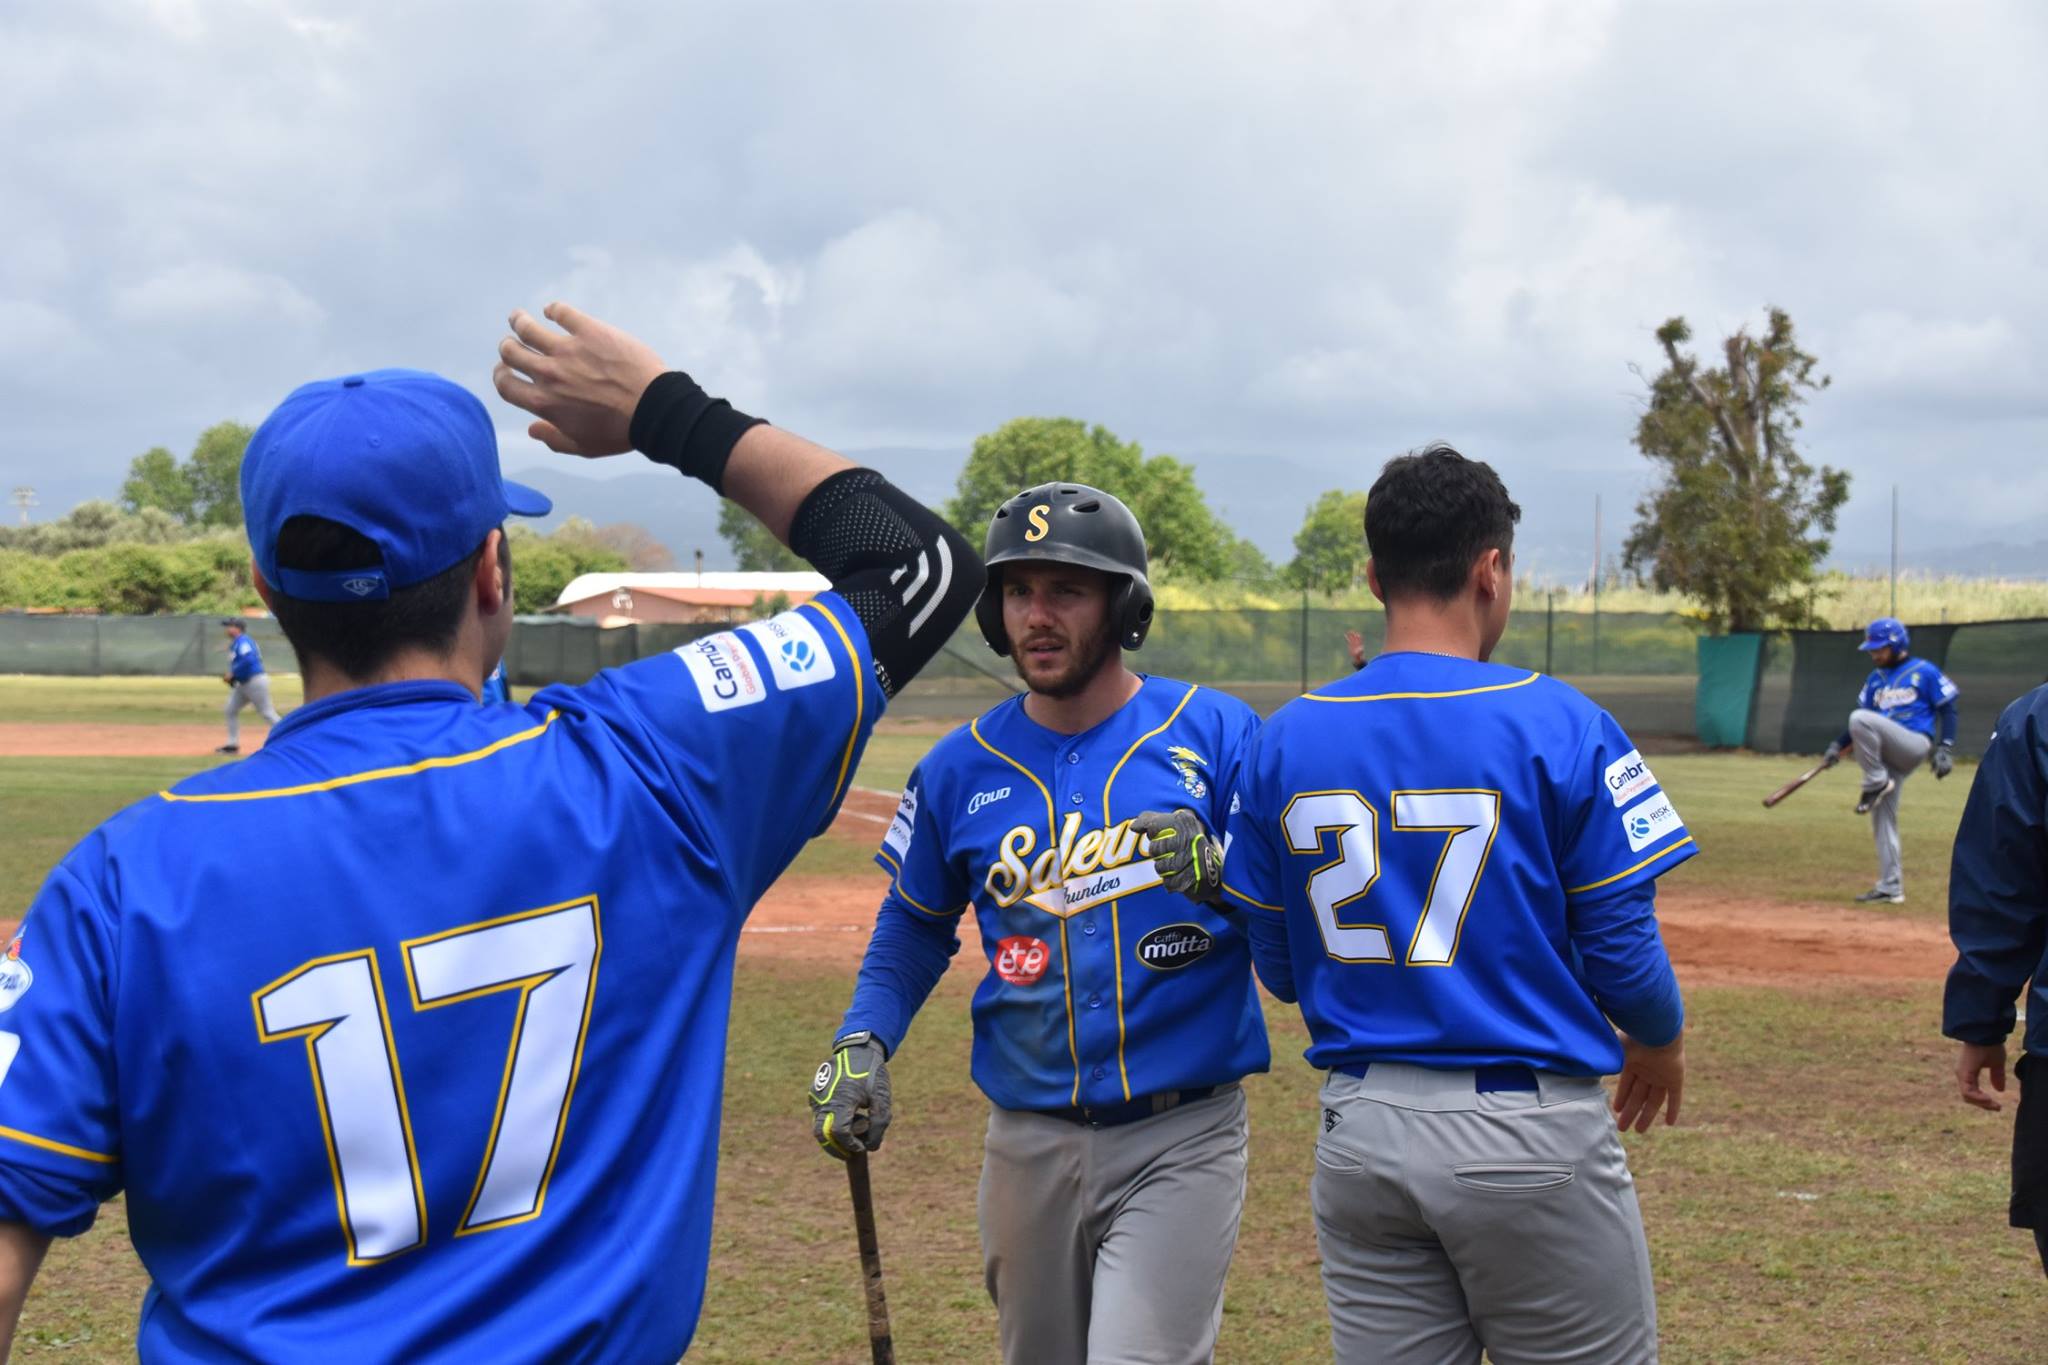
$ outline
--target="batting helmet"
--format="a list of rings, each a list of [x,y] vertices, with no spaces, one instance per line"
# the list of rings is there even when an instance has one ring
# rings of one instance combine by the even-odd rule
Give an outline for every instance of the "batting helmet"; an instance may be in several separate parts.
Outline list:
[[[1869,623],[1864,641],[1857,647],[1863,651],[1873,651],[1886,648],[1908,649],[1909,635],[1907,628],[1900,620],[1890,617],[1881,617]]]
[[[1096,488],[1070,483],[1048,483],[1023,491],[999,506],[990,523],[983,557],[988,570],[985,587],[976,607],[976,618],[986,641],[997,654],[1007,656],[1011,648],[1003,625],[1001,564],[1016,562],[1045,562],[1071,564],[1099,570],[1119,580],[1112,592],[1109,617],[1116,625],[1120,647],[1133,651],[1140,648],[1152,622],[1154,599],[1146,574],[1148,561],[1144,536],[1136,518],[1121,500]]]

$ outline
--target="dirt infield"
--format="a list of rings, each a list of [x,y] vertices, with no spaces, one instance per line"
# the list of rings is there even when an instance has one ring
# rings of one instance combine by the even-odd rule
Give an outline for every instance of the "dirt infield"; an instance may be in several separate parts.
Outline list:
[[[1807,903],[1763,903],[1676,886],[1659,891],[1658,910],[1664,938],[1684,985],[1759,985],[1796,988],[1818,979],[1880,982],[1939,981],[1954,957],[1941,922],[1896,912]],[[750,919],[742,938],[742,954],[786,960],[857,963],[887,881],[879,870],[871,875],[848,877],[788,876],[775,885]],[[895,794],[856,788],[828,836],[873,847],[894,810]],[[971,915],[962,919],[963,957],[979,952],[978,934]]]
[[[220,720],[204,724],[80,723],[0,722],[0,753],[12,757],[168,757],[208,754],[225,740],[225,728]],[[269,729],[263,723],[245,721],[241,729],[241,748],[246,753],[260,748]]]

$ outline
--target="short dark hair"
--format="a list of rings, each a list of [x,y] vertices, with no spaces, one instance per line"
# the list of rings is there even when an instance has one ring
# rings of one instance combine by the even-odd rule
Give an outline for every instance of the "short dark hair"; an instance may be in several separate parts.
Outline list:
[[[1476,559],[1490,548],[1511,555],[1515,525],[1522,514],[1495,471],[1486,463],[1469,459],[1447,444],[1436,443],[1388,462],[1369,492],[1365,515],[1366,541],[1382,593],[1387,597],[1420,592],[1447,602],[1463,589]]]
[[[460,562],[421,582],[392,590],[387,599],[352,602],[329,602],[295,599],[272,586],[273,614],[303,665],[315,657],[351,678],[368,678],[404,648],[419,647],[442,652],[451,648],[464,616],[470,584],[483,549],[481,544]],[[337,571],[382,565],[383,556],[376,544],[349,527],[324,518],[301,515],[287,520],[279,533],[276,559],[281,568],[315,571]],[[500,536],[499,563],[510,579],[510,558],[506,537]]]

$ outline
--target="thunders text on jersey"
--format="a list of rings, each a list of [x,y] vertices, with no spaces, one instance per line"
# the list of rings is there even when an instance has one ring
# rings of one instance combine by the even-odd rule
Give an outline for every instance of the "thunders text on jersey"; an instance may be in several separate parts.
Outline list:
[[[1063,918],[1110,899],[1160,885],[1158,874],[1149,857],[1142,857],[1142,839],[1128,819],[1104,829],[1082,831],[1083,815],[1070,811],[1062,823],[1057,841],[1039,851],[1036,827],[1023,824],[1011,827],[1000,839],[998,860],[988,870],[983,885],[998,906],[1006,908],[1022,901]]]

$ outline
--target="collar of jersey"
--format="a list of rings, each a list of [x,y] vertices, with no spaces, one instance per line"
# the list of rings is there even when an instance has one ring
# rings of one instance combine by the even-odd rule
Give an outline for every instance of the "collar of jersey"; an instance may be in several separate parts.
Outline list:
[[[372,685],[350,689],[295,708],[271,729],[266,745],[273,744],[279,739],[341,714],[376,707],[399,706],[432,702],[459,702],[472,706],[478,705],[476,695],[458,683],[444,680],[415,680]]]
[[[1137,673],[1141,688],[1114,711],[1089,729],[1071,734],[1055,731],[1041,724],[1030,716],[1024,705],[1025,694],[1020,694],[1015,701],[1017,715],[1030,732],[1056,748],[1061,748],[1078,742],[1089,736],[1105,730],[1119,720],[1146,692],[1156,680],[1151,674]]]

